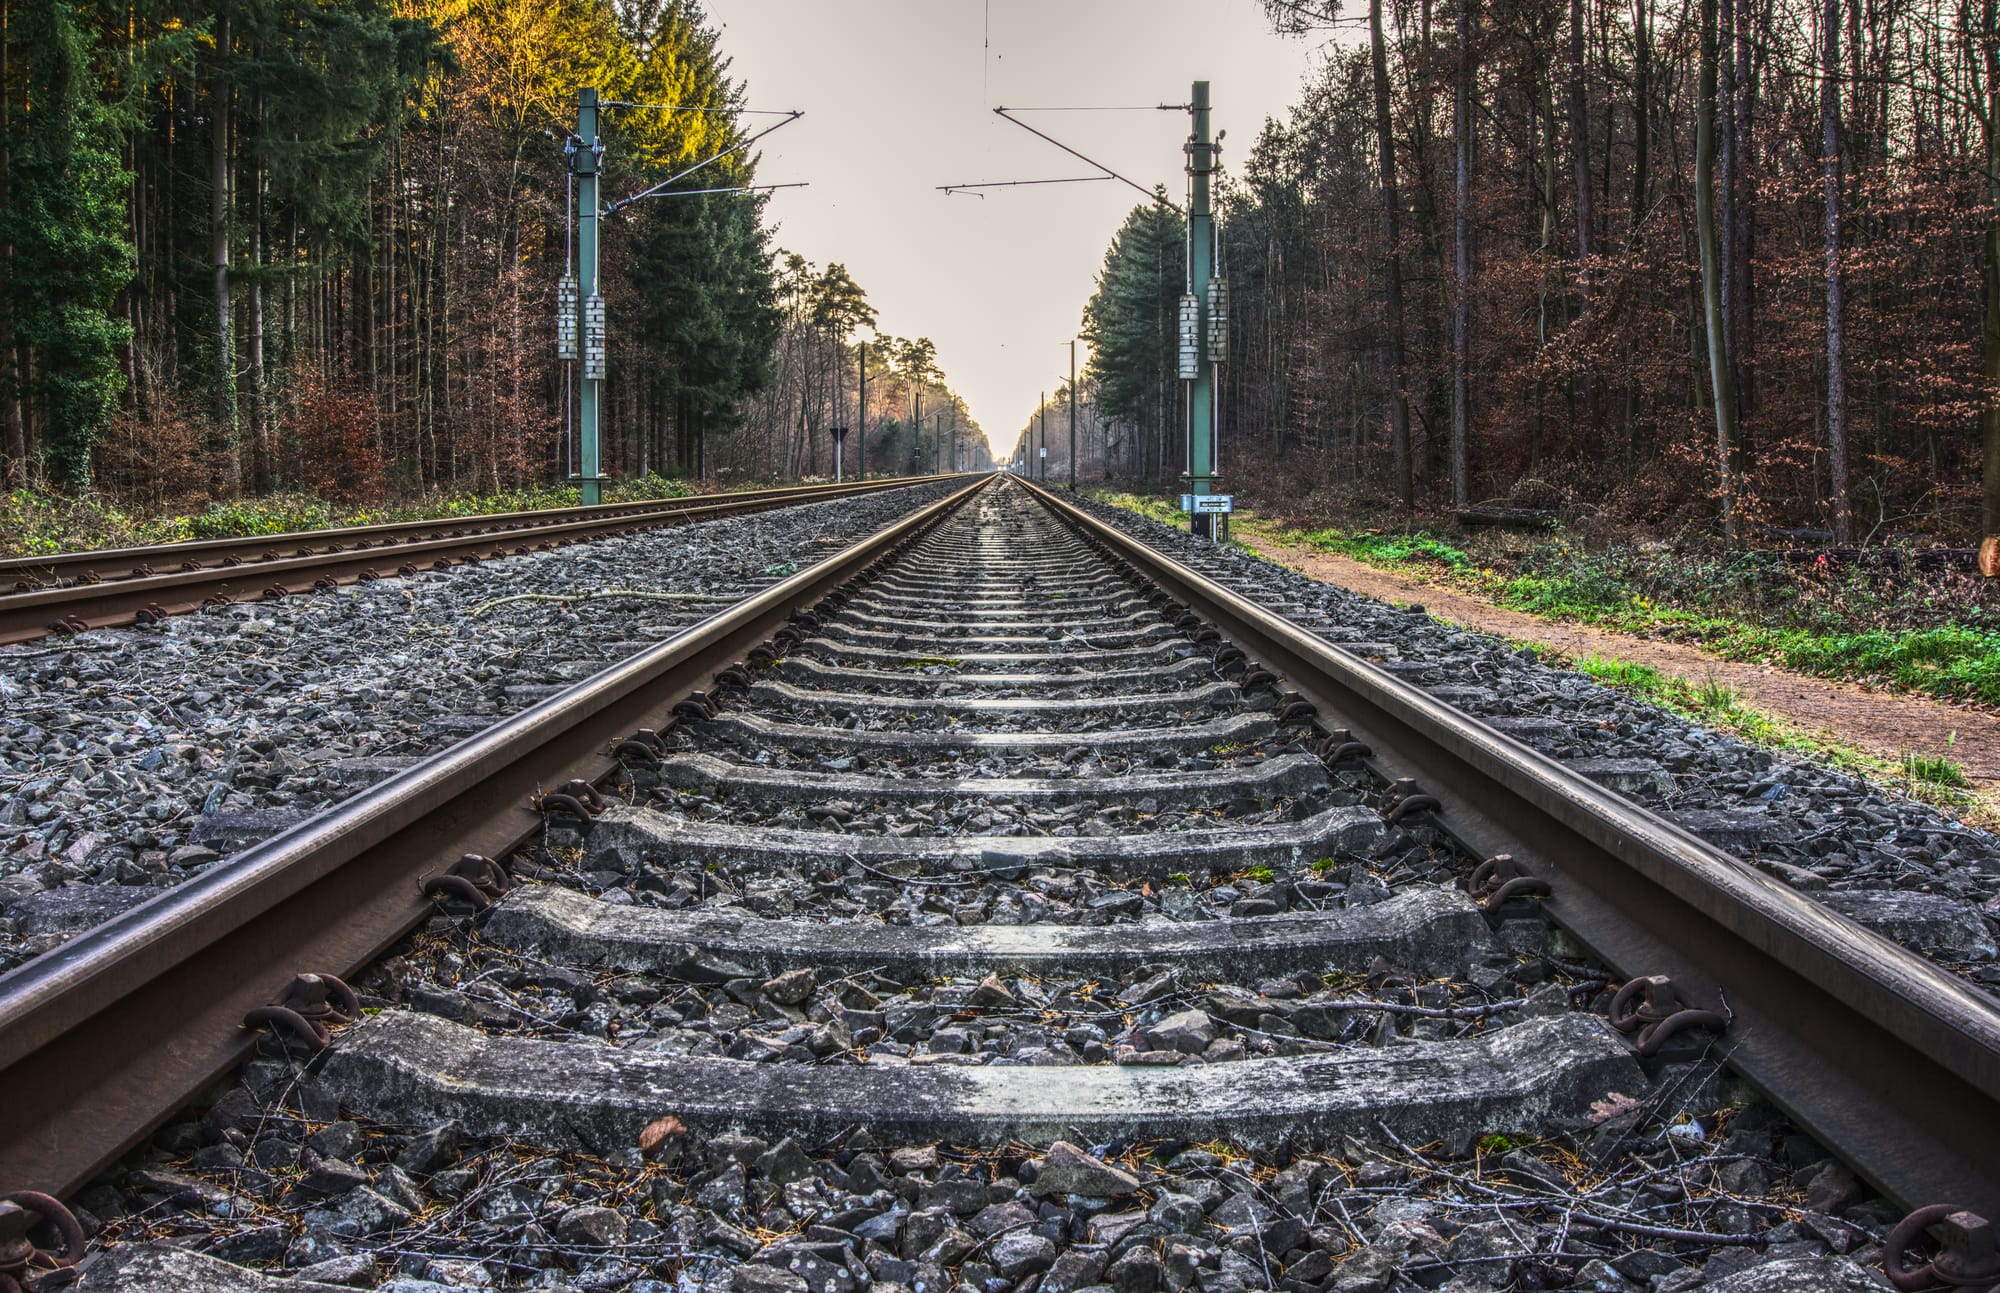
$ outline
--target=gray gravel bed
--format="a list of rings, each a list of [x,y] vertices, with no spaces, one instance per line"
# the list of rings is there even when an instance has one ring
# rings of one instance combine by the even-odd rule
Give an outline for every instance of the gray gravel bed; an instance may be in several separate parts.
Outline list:
[[[60,644],[0,649],[0,970],[24,960],[430,753],[660,640],[878,528],[951,487],[936,484],[645,533],[283,600],[209,609],[149,628],[95,631]]]
[[[1713,1037],[1683,1033],[1642,1066],[1599,1023],[1615,985],[1534,912],[1383,947],[1327,942],[1275,959],[1244,922],[1313,912],[1355,930],[1382,904],[1436,902],[1470,861],[1454,854],[1422,816],[1382,825],[1383,787],[1354,765],[1314,773],[1315,789],[1280,803],[1234,802],[1224,781],[1213,804],[821,794],[794,775],[790,793],[688,794],[632,766],[606,788],[622,804],[594,827],[555,817],[515,873],[613,905],[716,917],[764,949],[757,973],[692,945],[660,944],[669,921],[626,922],[635,959],[507,938],[499,913],[480,916],[447,899],[421,930],[355,980],[369,1010],[330,1061],[303,1066],[273,1050],[78,1197],[94,1246],[109,1249],[86,1289],[138,1289],[170,1267],[188,1286],[269,1293],[244,1268],[344,1287],[437,1293],[460,1288],[736,1293],[1860,1293],[1893,1213],[1807,1137],[1733,1083],[1713,1054]],[[1521,1113],[1520,1094],[1490,1073],[1506,1136],[1475,1119],[1414,1124],[1440,1139],[1416,1146],[1400,1139],[1372,1098],[1347,1136],[1312,1144],[1161,1141],[1168,1125],[1103,1128],[1081,1102],[1036,1105],[1069,1139],[972,1150],[952,1143],[891,1144],[797,1091],[1207,1089],[1284,1080],[1288,1097],[1330,1080],[1320,1070],[1410,1061],[1433,1086],[1395,1078],[1395,1098],[1425,1108],[1451,1098],[1445,1069],[1486,1046],[1546,1048],[1588,1034],[1617,1058],[1566,1103]],[[676,727],[676,749],[783,774],[1060,782],[1161,774],[1240,774],[1311,749],[1296,722],[1141,756],[1092,734],[1202,722],[1173,708],[1007,720],[1012,730],[1066,734],[1028,751],[937,744],[810,750]],[[426,1063],[440,1047],[513,1047],[515,1076],[487,1090],[476,1115],[456,1077],[401,1111],[371,1101],[394,1083],[366,1073],[367,1044],[385,1025]],[[898,970],[876,959],[888,947],[965,941],[957,930],[992,927],[979,946],[1027,948],[1033,925],[1084,931],[1075,941],[1100,960],[1047,960],[1048,935],[1000,966]],[[1252,867],[1230,841],[1210,856],[1198,832],[1282,836],[1292,822],[1353,817],[1359,827],[1340,855]],[[1168,832],[1190,836],[1169,859],[1199,871],[1120,882],[1065,857],[1025,859],[1064,838],[1085,856],[1143,834],[1150,849]],[[764,833],[759,850],[652,848],[606,842],[625,817],[699,822],[715,839]],[[590,1155],[470,1136],[457,1123],[389,1127],[355,1115],[369,1109],[415,1121],[451,1113],[491,1132],[526,1103],[558,1111],[533,1126]],[[695,1095],[663,1079],[630,1078],[616,1135],[573,1099],[615,1055],[626,1072],[680,1073]],[[950,711],[856,706],[842,730],[954,731]],[[781,1125],[830,1140],[746,1135],[745,1083],[814,1117]],[[722,711],[809,723],[828,716],[773,701],[769,688],[719,688]],[[1214,930],[1236,960],[1151,963],[1162,942]],[[830,942],[817,928],[776,938],[765,920],[813,921],[854,933],[841,969],[814,968]],[[1157,1116],[1218,1132],[1207,1101],[1173,1097]],[[984,550],[997,526],[933,537],[936,550]],[[1385,659],[1428,659],[1416,644],[1367,639]],[[950,687],[948,662],[924,662],[932,681]],[[896,940],[860,927],[933,930]]]
[[[675,977],[574,968],[452,934],[441,921],[434,934],[382,964],[357,984],[365,1006],[401,1006],[510,1035],[596,1038],[667,1054],[770,1062],[1066,1066],[1085,1064],[1164,1066],[1239,1061],[1260,1056],[1329,1054],[1345,1046],[1452,1040],[1591,1003],[1607,993],[1602,977],[1580,979],[1578,967],[1543,954],[1540,923],[1510,931],[1512,944],[1468,949],[1462,975],[1421,976],[1378,957],[1366,973],[1306,973],[1243,983],[1205,980],[1167,966],[1149,966],[1112,981],[1013,974],[937,979],[892,976],[880,968],[823,982],[810,967],[793,968],[769,979],[723,978],[727,967],[685,967]],[[1303,895],[1296,883],[1254,885],[1260,894],[1233,899],[1238,915],[1281,907],[1287,892],[1300,905],[1340,904],[1342,883],[1310,880]]]
[[[1338,643],[1389,643],[1400,656],[1385,666],[1479,718],[1522,724],[1522,738],[1653,810],[1697,820],[1704,814],[1724,814],[1710,840],[1752,865],[1822,900],[1832,894],[1889,890],[1935,895],[1954,901],[1991,930],[2000,929],[2000,838],[1962,823],[1933,807],[1793,753],[1767,750],[1710,730],[1569,670],[1552,667],[1500,638],[1447,626],[1415,607],[1398,608],[1304,576],[1234,548],[1220,548],[1133,513],[1079,499],[1093,514]],[[1918,938],[1905,940],[1914,950],[1937,956],[1988,988],[2000,987],[2000,963],[1945,953]]]
[[[1706,1060],[1664,1065],[1643,1090],[1611,1093],[1583,1124],[1460,1144],[1412,1145],[1375,1137],[1308,1154],[1133,1139],[972,1150],[950,1144],[883,1144],[859,1127],[826,1144],[683,1134],[665,1109],[648,1142],[584,1156],[465,1136],[455,1124],[397,1128],[344,1117],[307,1076],[281,1059],[256,1061],[204,1111],[168,1126],[151,1145],[77,1199],[94,1244],[128,1255],[141,1237],[239,1264],[206,1268],[216,1280],[248,1281],[244,1267],[388,1293],[484,1288],[680,1293],[684,1290],[1047,1293],[1106,1288],[1123,1293],[1281,1289],[1289,1293],[1492,1293],[1521,1289],[1648,1293],[1854,1293],[1885,1288],[1870,1272],[1893,1212],[1770,1108],[1725,1087]]]

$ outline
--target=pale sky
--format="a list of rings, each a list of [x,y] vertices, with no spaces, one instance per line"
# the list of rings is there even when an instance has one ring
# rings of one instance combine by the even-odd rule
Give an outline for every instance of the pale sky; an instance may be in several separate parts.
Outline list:
[[[706,9],[753,109],[802,109],[807,115],[762,142],[761,182],[810,181],[810,187],[776,192],[769,208],[778,244],[821,265],[841,261],[867,293],[885,334],[932,337],[949,384],[964,396],[1000,455],[1009,447],[1044,389],[1052,393],[1068,370],[1069,348],[1111,238],[1141,194],[1115,181],[987,190],[985,198],[937,192],[945,184],[1080,176],[1092,169],[992,114],[991,108],[1183,105],[1195,79],[1208,79],[1225,167],[1240,166],[1267,117],[1283,117],[1319,58],[1319,43],[1272,35],[1258,0],[707,0]],[[1185,196],[1182,149],[1190,124],[1184,111],[1024,113],[1033,125],[1148,188],[1162,182],[1176,202]]]

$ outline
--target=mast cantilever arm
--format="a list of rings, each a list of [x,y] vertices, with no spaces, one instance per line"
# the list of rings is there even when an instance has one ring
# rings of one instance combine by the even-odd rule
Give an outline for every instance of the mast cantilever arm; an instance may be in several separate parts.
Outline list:
[[[1072,156],[1097,168],[1104,173],[1103,177],[1117,180],[1143,194],[1156,203],[1183,214],[1182,208],[1155,190],[1151,190],[1026,123],[1013,115],[1011,110],[1003,106],[993,108],[994,113]]]
[[[799,110],[792,110],[779,122],[708,158],[670,176],[644,190],[612,203],[604,208],[600,214],[608,216],[638,201],[658,194],[680,179],[745,149],[769,134],[794,122],[805,114]]]

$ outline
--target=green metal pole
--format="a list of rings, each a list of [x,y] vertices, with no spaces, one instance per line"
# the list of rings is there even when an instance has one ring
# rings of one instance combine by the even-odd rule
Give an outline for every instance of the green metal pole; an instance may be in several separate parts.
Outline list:
[[[1039,397],[1038,406],[1038,469],[1037,476],[1040,483],[1046,483],[1046,392]]]
[[[1076,461],[1077,455],[1076,432],[1076,414],[1077,404],[1075,358],[1075,339],[1070,340],[1069,418],[1069,453],[1068,484],[1069,490],[1073,493],[1076,488]]]
[[[577,158],[579,221],[579,285],[582,370],[580,417],[581,462],[579,471],[582,502],[590,506],[601,502],[599,435],[600,390],[604,366],[604,336],[600,327],[593,340],[593,303],[601,318],[602,304],[598,283],[598,91],[585,87],[578,94],[578,135],[581,145]]]
[[[857,416],[857,479],[866,481],[865,445],[866,441],[867,377],[867,343],[863,341],[859,345],[859,396]]]
[[[1188,290],[1205,310],[1213,271],[1214,236],[1211,203],[1211,178],[1214,171],[1214,151],[1210,131],[1210,107],[1209,82],[1199,81],[1192,84],[1193,134],[1189,150],[1189,172],[1193,183],[1188,225]],[[1212,366],[1206,362],[1197,362],[1197,374],[1191,382],[1188,402],[1189,438],[1188,472],[1192,494],[1207,495],[1213,487],[1215,393],[1212,386]],[[1191,532],[1206,537],[1213,535],[1211,517],[1197,513],[1191,519]],[[1206,348],[1205,326],[1198,329],[1198,345]]]

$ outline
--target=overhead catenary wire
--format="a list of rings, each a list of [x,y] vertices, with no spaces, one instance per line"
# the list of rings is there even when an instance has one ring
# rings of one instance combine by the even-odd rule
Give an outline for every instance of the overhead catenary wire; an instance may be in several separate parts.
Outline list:
[[[754,193],[811,186],[809,182],[789,182],[758,185],[724,187],[690,190],[674,190],[661,196],[687,196]],[[638,199],[635,197],[606,208],[605,215],[615,214],[618,209]]]
[[[784,119],[693,165],[671,175],[646,189],[613,203],[603,209],[602,215],[610,215],[629,205],[660,193],[682,178],[743,150],[773,132],[800,119],[805,113],[795,110],[784,114]]]
[[[988,188],[1099,182],[1114,178],[1108,175],[969,183],[938,186],[939,191],[952,194]],[[972,192],[971,196],[984,197],[983,193]]]
[[[1088,105],[1015,107],[1003,109],[1008,112],[1140,112],[1165,111],[1186,112],[1192,108],[1189,104],[1162,104],[1147,105]]]
[[[1013,109],[1000,106],[993,109],[995,114],[1072,156],[1102,171],[1105,178],[1114,179],[1143,194],[1156,203],[1179,213],[1184,213],[1181,206],[1173,202],[1156,189],[1149,189],[1101,162],[1058,140],[1013,115],[1017,111],[1034,111],[1038,109]],[[1062,109],[1039,109],[1046,111],[1056,111]]]
[[[721,108],[705,106],[641,103],[627,101],[603,100],[597,105],[601,108],[612,108],[741,116],[791,116],[802,115],[800,110],[758,110],[743,108]]]

